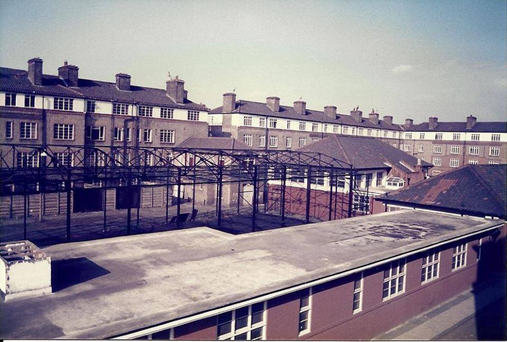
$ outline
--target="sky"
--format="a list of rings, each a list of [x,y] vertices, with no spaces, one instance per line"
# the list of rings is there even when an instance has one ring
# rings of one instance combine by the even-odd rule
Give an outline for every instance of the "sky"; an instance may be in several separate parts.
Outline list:
[[[116,73],[123,72],[132,75],[131,84],[165,89],[168,72],[183,79],[191,100],[214,108],[222,104],[222,94],[235,90],[238,99],[264,102],[267,96],[278,96],[284,106],[302,98],[310,109],[321,110],[328,105],[337,106],[339,113],[347,113],[358,105],[365,116],[373,109],[381,115],[393,115],[395,123],[403,123],[406,118],[412,118],[417,123],[427,121],[429,116],[437,116],[440,121],[464,121],[467,116],[474,115],[481,121],[506,121],[507,109],[506,15],[507,0],[490,0],[358,1],[241,1],[161,1],[119,1],[115,0],[53,1],[0,0],[0,66],[26,70],[28,58],[39,57],[44,60],[44,73],[54,75],[65,60],[79,67],[79,77],[114,82]]]

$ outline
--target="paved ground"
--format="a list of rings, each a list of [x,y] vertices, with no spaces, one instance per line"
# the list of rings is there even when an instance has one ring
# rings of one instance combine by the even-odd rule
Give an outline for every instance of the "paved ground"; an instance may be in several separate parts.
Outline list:
[[[245,208],[238,216],[236,208],[223,209],[221,226],[219,228],[215,210],[215,206],[196,206],[199,212],[194,222],[186,222],[180,225],[166,223],[165,207],[157,208],[141,208],[139,214],[139,221],[137,217],[137,209],[131,209],[131,234],[137,234],[166,231],[201,226],[205,226],[235,234],[248,233],[252,231],[252,216],[251,209]],[[72,214],[71,221],[71,241],[83,241],[127,235],[127,210],[111,210],[106,213],[106,229],[104,229],[104,212],[79,213]],[[26,238],[41,247],[67,242],[66,227],[66,215],[46,216],[41,223],[35,218],[28,218]],[[1,220],[0,225],[0,242],[12,241],[24,239],[24,227],[23,218],[14,220]],[[263,213],[261,206],[256,221],[256,230],[267,230],[281,227],[281,220],[279,216]],[[300,225],[305,222],[299,218],[287,217],[284,226]],[[192,209],[192,203],[183,203],[181,207],[181,213],[190,213]],[[176,214],[176,206],[170,206],[169,211],[169,219]]]
[[[426,312],[375,338],[377,340],[503,340],[507,339],[506,330],[505,301],[505,278],[499,277],[475,289],[467,291]]]

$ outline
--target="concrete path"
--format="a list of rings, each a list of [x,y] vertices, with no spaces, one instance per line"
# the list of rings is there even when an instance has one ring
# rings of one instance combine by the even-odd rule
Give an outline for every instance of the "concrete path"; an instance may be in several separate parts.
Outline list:
[[[491,326],[491,322],[475,318],[493,307],[497,308],[504,308],[506,288],[505,278],[498,277],[487,282],[476,289],[466,291],[434,308],[378,336],[373,340],[415,340],[484,339],[480,336],[498,336],[498,339],[505,339],[505,310],[497,310],[502,317],[496,317],[496,326]]]

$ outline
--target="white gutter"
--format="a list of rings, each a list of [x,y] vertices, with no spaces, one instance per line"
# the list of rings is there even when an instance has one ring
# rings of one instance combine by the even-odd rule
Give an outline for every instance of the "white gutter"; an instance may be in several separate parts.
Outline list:
[[[505,222],[502,223],[450,239],[429,245],[425,247],[401,254],[340,273],[329,276],[288,288],[247,300],[211,310],[194,315],[182,318],[166,323],[116,337],[112,339],[134,339],[161,331],[180,326],[196,321],[204,319],[247,306],[272,299],[301,290],[325,283],[376,267],[384,264],[422,252],[475,235],[502,227]]]

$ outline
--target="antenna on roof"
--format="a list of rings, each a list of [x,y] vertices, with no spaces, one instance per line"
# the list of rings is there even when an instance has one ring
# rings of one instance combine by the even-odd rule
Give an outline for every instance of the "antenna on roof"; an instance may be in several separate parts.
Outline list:
[[[171,80],[172,79],[171,76],[170,71],[168,71],[168,79]]]
[[[300,95],[300,100],[302,100],[302,95]]]
[[[234,94],[236,90],[236,86],[235,88],[234,86],[233,92]]]

